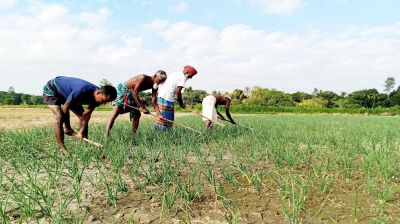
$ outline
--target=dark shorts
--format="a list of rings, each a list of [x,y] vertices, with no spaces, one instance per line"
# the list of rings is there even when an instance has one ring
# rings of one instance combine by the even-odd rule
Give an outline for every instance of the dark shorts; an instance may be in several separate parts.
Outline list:
[[[47,83],[43,88],[43,98],[46,103],[50,106],[60,106],[65,103],[65,100],[58,92],[55,85],[55,80],[53,79],[47,82]]]

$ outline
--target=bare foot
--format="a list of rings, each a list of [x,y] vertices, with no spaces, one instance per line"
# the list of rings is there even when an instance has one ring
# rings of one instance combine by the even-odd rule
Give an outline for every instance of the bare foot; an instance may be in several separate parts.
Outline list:
[[[61,151],[62,155],[66,155],[67,153],[66,147],[65,146],[61,146],[60,149],[60,153]]]

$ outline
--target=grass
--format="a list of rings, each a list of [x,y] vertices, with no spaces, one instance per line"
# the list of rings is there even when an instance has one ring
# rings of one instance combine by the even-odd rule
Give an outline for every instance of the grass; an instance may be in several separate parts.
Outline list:
[[[64,156],[58,153],[52,130],[49,126],[21,131],[0,131],[0,223],[21,222],[82,223],[93,217],[103,222],[134,223],[145,220],[160,222],[175,219],[190,222],[197,220],[208,221],[221,221],[231,223],[261,222],[267,220],[271,222],[305,223],[326,222],[385,222],[392,223],[400,220],[400,178],[399,174],[400,154],[400,131],[397,117],[297,115],[235,115],[236,120],[240,123],[255,128],[254,132],[235,126],[215,127],[201,135],[177,127],[171,132],[156,132],[151,128],[152,120],[143,118],[136,136],[130,135],[130,124],[125,121],[117,122],[111,133],[111,139],[107,140],[103,138],[105,125],[100,123],[91,126],[89,137],[105,146],[101,149],[67,137],[68,154]],[[200,131],[204,126],[200,118],[192,116],[177,117],[179,121]]]

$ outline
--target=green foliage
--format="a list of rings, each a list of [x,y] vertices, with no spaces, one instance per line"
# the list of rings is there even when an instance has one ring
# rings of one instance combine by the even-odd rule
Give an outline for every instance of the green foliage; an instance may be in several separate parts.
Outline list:
[[[230,94],[232,99],[232,100],[236,100],[234,99],[241,101],[245,98],[244,91],[240,89],[236,89]]]
[[[270,90],[268,89],[264,89],[260,87],[257,87],[252,90],[251,95],[247,100],[246,98],[245,104],[252,105],[261,105],[270,106],[287,107],[294,106],[295,104],[290,95],[280,91],[274,89]]]
[[[322,98],[314,98],[310,99],[304,100],[302,102],[296,105],[296,107],[305,108],[324,108],[326,105],[328,101],[329,100],[325,100]]]
[[[296,92],[292,94],[291,95],[292,99],[297,103],[301,103],[304,100],[312,99],[314,95],[302,92]]]
[[[146,107],[151,105],[152,99],[152,94],[149,92],[139,92],[139,97],[145,105]]]
[[[208,95],[209,95],[206,91],[202,90],[196,90],[191,87],[187,87],[189,88],[186,88],[183,94],[183,99],[186,103],[188,105],[192,105],[197,104],[202,102],[203,98],[204,98]]]
[[[366,89],[362,90],[356,91],[348,95],[349,102],[352,104],[359,105],[363,107],[368,108],[373,108],[376,106],[380,105],[387,97],[386,95],[382,94],[381,94],[375,89]]]
[[[331,108],[336,106],[334,102],[339,99],[340,99],[340,96],[337,94],[331,91],[324,91],[320,90],[316,95],[317,98],[320,98],[324,100],[325,107]]]
[[[380,93],[375,89],[367,89],[355,91],[347,95],[345,92],[338,94],[332,91],[326,91],[315,88],[312,94],[298,91],[290,94],[274,89],[269,89],[258,86],[252,88],[246,87],[243,89],[235,89],[231,92],[212,91],[211,94],[218,95],[227,95],[231,96],[233,105],[262,106],[277,108],[291,108],[289,107],[299,108],[313,108],[317,110],[324,108],[337,108],[346,109],[371,108],[382,107],[386,108],[395,107],[400,105],[400,87],[393,91],[395,81],[393,77],[388,77],[385,82],[385,91],[387,94]],[[16,93],[14,88],[10,87],[7,91],[0,91],[0,105],[35,105],[44,103],[42,97],[26,94]],[[203,98],[210,94],[205,91],[193,89],[192,87],[187,87],[183,93],[183,99],[187,105],[196,105],[201,104]],[[139,97],[143,100],[146,106],[151,105],[151,93],[147,91],[139,93]],[[100,85],[112,84],[107,80],[102,78]],[[253,107],[250,107],[249,112],[254,111]],[[245,113],[245,110],[240,111]],[[284,111],[291,110],[284,109]]]
[[[395,78],[393,77],[388,77],[385,81],[385,86],[384,84],[385,90],[385,92],[387,92],[388,96],[393,88],[394,88],[395,84]]]
[[[43,104],[43,100],[42,96],[38,96],[20,93],[16,93],[13,87],[10,87],[8,92],[2,91],[0,91],[0,105],[21,105],[19,104],[34,105]]]

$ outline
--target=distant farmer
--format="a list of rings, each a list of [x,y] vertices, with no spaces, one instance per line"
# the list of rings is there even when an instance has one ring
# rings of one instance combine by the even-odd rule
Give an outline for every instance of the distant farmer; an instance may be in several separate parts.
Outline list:
[[[167,75],[165,71],[159,70],[153,76],[141,75],[136,76],[123,83],[120,83],[117,88],[117,97],[113,104],[113,111],[109,122],[106,129],[106,137],[109,137],[111,128],[112,129],[115,119],[121,114],[129,112],[130,114],[130,119],[132,123],[132,133],[135,134],[137,130],[139,124],[139,120],[142,112],[146,114],[150,114],[143,102],[139,97],[139,92],[150,89],[152,89],[152,104],[155,110],[157,115],[160,116],[160,111],[157,104],[157,91],[160,84],[164,83],[167,78]],[[138,110],[131,107],[140,108],[141,111]]]
[[[93,84],[78,78],[59,76],[47,82],[47,83],[43,88],[43,98],[53,112],[55,120],[54,127],[55,136],[62,152],[65,153],[66,149],[64,142],[64,133],[71,136],[76,134],[76,137],[80,139],[88,137],[88,125],[91,115],[95,108],[102,104],[113,101],[116,97],[117,92],[115,88],[107,85],[100,88]],[[70,110],[79,118],[80,127],[78,133],[75,133],[70,124]],[[82,105],[89,105],[85,111]]]
[[[185,86],[187,80],[190,79],[198,73],[195,68],[188,65],[183,68],[183,72],[176,72],[171,74],[166,81],[160,88],[158,93],[158,97],[157,101],[162,117],[172,121],[174,121],[174,101],[176,95],[177,101],[182,109],[186,107],[182,99],[182,90]],[[157,119],[156,123],[155,128],[161,130],[170,130],[174,124],[170,122],[162,119]]]
[[[217,113],[221,120],[226,120],[221,113],[218,112],[217,107],[219,105],[225,105],[225,109],[226,115],[229,119],[232,124],[236,124],[234,120],[232,118],[229,111],[231,100],[231,98],[227,96],[215,95],[210,95],[206,97],[205,97],[202,102],[202,110],[203,120],[206,121],[206,129],[211,127],[213,123],[217,121]]]

